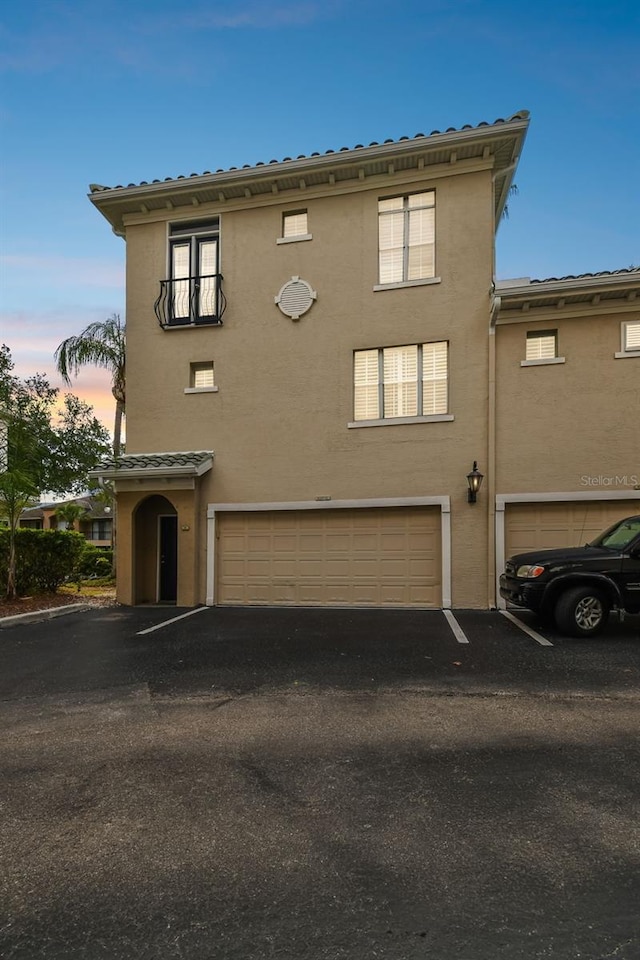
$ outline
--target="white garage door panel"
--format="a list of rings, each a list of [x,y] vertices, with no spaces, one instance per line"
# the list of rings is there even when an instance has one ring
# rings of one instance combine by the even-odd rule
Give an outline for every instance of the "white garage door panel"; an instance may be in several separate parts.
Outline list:
[[[435,507],[382,509],[262,512],[219,515],[217,562],[217,602],[221,604],[253,604],[335,606],[398,606],[437,607],[441,606],[440,509]]]
[[[538,549],[583,545],[617,521],[631,515],[640,514],[640,499],[630,500],[516,504],[508,504],[506,508],[506,556]]]

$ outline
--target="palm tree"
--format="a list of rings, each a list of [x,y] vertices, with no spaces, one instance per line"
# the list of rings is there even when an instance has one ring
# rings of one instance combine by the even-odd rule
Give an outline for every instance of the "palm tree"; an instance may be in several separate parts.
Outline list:
[[[59,505],[55,512],[57,518],[66,523],[66,529],[71,530],[75,530],[76,521],[80,520],[88,512],[87,508],[73,501]]]
[[[109,370],[112,378],[112,393],[116,402],[114,425],[113,448],[114,456],[118,457],[121,450],[122,423],[125,412],[125,324],[116,313],[105,321],[91,323],[79,334],[65,339],[57,348],[54,356],[57,369],[67,384],[71,385],[71,375],[77,376],[80,368],[85,365],[94,365]]]

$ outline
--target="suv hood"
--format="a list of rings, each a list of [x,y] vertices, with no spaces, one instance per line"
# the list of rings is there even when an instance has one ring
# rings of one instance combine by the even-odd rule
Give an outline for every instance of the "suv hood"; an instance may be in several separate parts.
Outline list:
[[[515,555],[508,559],[516,566],[538,564],[542,566],[547,566],[551,564],[582,563],[606,557],[610,558],[615,557],[616,551],[599,547],[577,547],[573,548],[561,548],[532,551]]]

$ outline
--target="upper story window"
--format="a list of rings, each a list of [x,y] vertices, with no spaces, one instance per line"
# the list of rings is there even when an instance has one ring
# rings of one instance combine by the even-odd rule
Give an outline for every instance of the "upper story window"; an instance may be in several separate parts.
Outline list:
[[[525,360],[521,361],[521,366],[552,364],[565,362],[565,358],[558,356],[558,339],[557,330],[545,330],[541,331],[529,331],[526,335]]]
[[[276,241],[279,243],[286,243],[313,239],[308,230],[308,219],[307,210],[299,210],[297,211],[288,211],[283,214],[282,221],[282,236]]]
[[[640,356],[640,320],[623,321],[621,325],[621,350],[615,354],[616,358],[632,356]]]
[[[163,326],[179,326],[221,322],[224,305],[219,268],[219,219],[206,222],[200,221],[176,224],[170,226],[169,245],[169,278],[161,282],[161,292],[155,306],[157,316]]]
[[[435,278],[435,190],[378,200],[379,250],[379,285],[385,285],[411,282]]]
[[[443,341],[358,351],[354,353],[354,425],[377,425],[383,422],[430,419],[454,419],[448,413],[448,343]]]
[[[214,379],[214,365],[213,361],[199,361],[190,364],[189,387],[183,389],[185,393],[219,392]]]

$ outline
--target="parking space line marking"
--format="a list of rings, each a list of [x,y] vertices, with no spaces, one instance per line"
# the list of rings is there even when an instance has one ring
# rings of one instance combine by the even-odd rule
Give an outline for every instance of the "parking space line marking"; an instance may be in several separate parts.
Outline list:
[[[469,640],[450,609],[443,609],[443,613],[458,643],[465,644],[469,644]]]
[[[529,627],[508,611],[500,609],[500,613],[508,619],[539,644],[543,646],[548,646],[552,647],[553,643]]]
[[[186,613],[162,622],[144,630],[137,632],[137,635],[144,635],[153,632],[187,617],[188,617],[210,608],[206,606],[202,606],[189,611]]]

